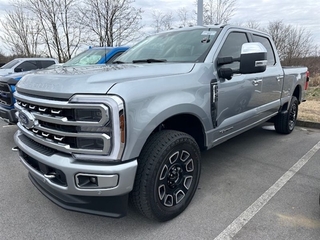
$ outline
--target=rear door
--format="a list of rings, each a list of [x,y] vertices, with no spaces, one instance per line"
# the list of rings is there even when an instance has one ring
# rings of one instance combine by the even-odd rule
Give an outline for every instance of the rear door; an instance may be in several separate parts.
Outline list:
[[[284,77],[282,68],[280,63],[277,59],[271,42],[267,36],[260,35],[256,34],[252,34],[252,42],[260,42],[267,49],[268,63],[267,67],[265,72],[257,74],[260,81],[262,79],[261,92],[261,104],[260,102],[261,107],[260,111],[263,115],[268,116],[275,113],[279,110],[281,93]]]

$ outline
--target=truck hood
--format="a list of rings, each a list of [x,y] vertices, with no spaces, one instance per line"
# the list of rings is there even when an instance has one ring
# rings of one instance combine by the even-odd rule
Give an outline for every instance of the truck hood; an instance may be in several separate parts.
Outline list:
[[[4,76],[0,76],[0,82],[5,83],[12,85],[16,85],[19,80],[24,76],[27,74],[31,73],[29,72],[22,72],[20,73],[15,73]]]
[[[12,71],[12,69],[0,69],[0,76],[6,76],[6,75],[14,73]]]
[[[125,64],[78,66],[76,67],[58,67],[53,69],[34,72],[23,77],[16,86],[19,92],[33,95],[64,99],[68,99],[76,93],[87,93],[105,94],[114,85],[120,82],[130,81],[174,75],[182,74],[190,72],[194,66],[194,63],[152,63],[148,64]]]

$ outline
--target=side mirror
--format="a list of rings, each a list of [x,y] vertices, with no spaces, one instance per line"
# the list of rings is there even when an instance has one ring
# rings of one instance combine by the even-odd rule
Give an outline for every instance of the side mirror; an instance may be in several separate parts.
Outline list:
[[[240,67],[239,72],[242,74],[258,73],[263,72],[266,70],[267,62],[267,51],[266,49],[261,43],[257,42],[253,42],[251,43],[246,43],[242,45],[240,60]]]
[[[245,74],[256,73],[264,72],[266,70],[267,62],[267,51],[265,47],[261,43],[257,42],[253,42],[249,43],[245,43],[242,45],[240,58],[222,57],[218,58],[217,62],[218,66],[235,62],[240,62],[240,68],[238,69],[224,68],[222,67],[218,69],[218,76],[225,79],[230,80],[235,73]]]

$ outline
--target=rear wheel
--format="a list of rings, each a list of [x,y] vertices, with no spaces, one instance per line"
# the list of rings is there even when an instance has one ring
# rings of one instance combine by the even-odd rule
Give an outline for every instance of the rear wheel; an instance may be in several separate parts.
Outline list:
[[[162,221],[170,220],[180,214],[190,203],[196,191],[200,176],[200,153],[198,145],[190,135],[172,130],[166,130],[153,134],[147,142],[139,158],[136,178],[133,191],[131,193],[131,198],[134,205],[142,214],[151,219]]]
[[[285,114],[279,113],[276,117],[274,123],[275,128],[278,133],[288,134],[292,132],[296,124],[297,117],[298,113],[298,105],[299,103],[296,97],[294,95],[291,100],[290,105],[288,110]]]

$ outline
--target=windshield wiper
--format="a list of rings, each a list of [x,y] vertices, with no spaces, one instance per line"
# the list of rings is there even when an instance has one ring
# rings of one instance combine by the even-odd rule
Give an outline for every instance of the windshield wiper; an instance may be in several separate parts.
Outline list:
[[[133,60],[132,63],[148,63],[161,62],[165,62],[168,60],[164,59],[142,59],[138,60]]]
[[[112,62],[112,64],[124,64],[126,62],[119,61],[116,61]]]

